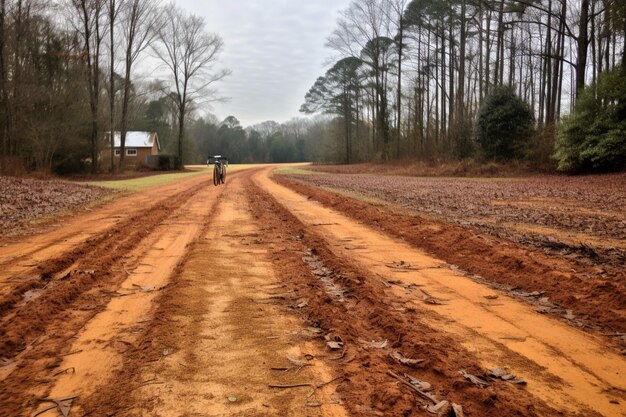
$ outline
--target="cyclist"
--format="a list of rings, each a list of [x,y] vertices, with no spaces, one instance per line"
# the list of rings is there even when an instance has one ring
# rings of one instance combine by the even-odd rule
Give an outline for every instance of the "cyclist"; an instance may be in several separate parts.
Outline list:
[[[226,168],[228,165],[228,159],[221,155],[208,156],[207,165],[214,164],[213,177],[213,181],[215,186],[225,183],[226,172]]]

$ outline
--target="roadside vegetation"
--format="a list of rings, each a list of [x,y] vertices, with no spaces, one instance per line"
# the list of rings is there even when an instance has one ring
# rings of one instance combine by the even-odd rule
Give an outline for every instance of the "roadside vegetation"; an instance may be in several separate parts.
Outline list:
[[[479,162],[518,160],[530,167],[571,172],[612,171],[624,169],[626,138],[624,131],[626,92],[626,61],[624,57],[626,6],[623,1],[482,1],[366,0],[354,2],[342,12],[328,43],[336,59],[325,74],[319,77],[307,94],[301,111],[308,114],[325,114],[332,118],[334,134],[318,138],[326,150],[320,156],[323,161],[336,163],[377,162],[410,158],[438,163],[469,159]]]
[[[120,191],[140,191],[168,184],[201,174],[208,175],[206,171],[196,170],[191,172],[173,173],[146,176],[144,177],[127,179],[104,181],[93,181],[88,183],[88,184]]]
[[[406,0],[358,0],[343,10],[326,42],[330,52],[328,70],[316,80],[303,98],[301,112],[307,115],[281,123],[271,120],[243,127],[234,114],[223,119],[201,112],[204,103],[220,100],[219,82],[231,74],[219,61],[225,43],[200,17],[160,0],[0,0],[0,174],[50,172],[61,174],[82,172],[113,173],[125,171],[125,135],[130,130],[157,131],[165,156],[175,156],[178,165],[205,163],[209,154],[225,154],[235,163],[300,162],[343,163],[404,161],[446,164],[456,161],[522,163],[533,169],[573,172],[616,171],[624,169],[626,81],[625,38],[626,5],[623,0],[542,1]],[[121,156],[117,165],[106,142],[106,132],[121,131]],[[148,83],[140,73],[138,62],[151,62],[153,78]]]

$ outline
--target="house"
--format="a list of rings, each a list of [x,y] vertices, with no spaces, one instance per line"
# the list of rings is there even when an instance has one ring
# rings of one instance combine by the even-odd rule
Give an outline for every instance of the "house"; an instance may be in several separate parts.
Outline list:
[[[143,165],[147,165],[148,157],[152,155],[158,155],[161,149],[160,143],[156,132],[129,131],[126,135],[125,146],[125,164],[127,167]],[[115,132],[114,141],[116,159],[119,159],[121,152],[121,141],[120,132]],[[110,144],[110,134],[108,133],[104,143]],[[105,158],[110,155],[110,146],[104,153]]]

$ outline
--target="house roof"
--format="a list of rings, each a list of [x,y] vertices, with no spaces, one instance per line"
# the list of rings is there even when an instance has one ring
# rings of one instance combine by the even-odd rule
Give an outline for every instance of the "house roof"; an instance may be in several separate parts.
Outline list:
[[[159,140],[156,132],[128,131],[126,135],[125,146],[127,148],[151,148],[156,140],[157,149],[160,150],[161,149]],[[115,132],[114,141],[114,146],[117,148],[121,146],[121,136],[120,132]]]

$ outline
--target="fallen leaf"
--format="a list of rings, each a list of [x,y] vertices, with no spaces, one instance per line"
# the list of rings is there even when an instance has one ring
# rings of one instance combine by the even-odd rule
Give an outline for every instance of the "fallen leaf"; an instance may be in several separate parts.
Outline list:
[[[425,392],[432,391],[433,389],[432,384],[429,383],[425,381],[420,380],[410,375],[406,374],[405,373],[405,378],[407,379],[410,384],[420,391]]]
[[[447,400],[443,400],[436,404],[431,406],[427,407],[427,411],[433,414],[436,414],[445,415],[449,408],[450,408],[450,404]]]
[[[385,340],[377,341],[371,340],[373,341],[364,341],[362,340],[363,343],[374,348],[380,349],[384,349],[388,345],[388,341],[386,338]]]
[[[342,349],[343,345],[343,343],[335,341],[327,341],[327,346],[332,350],[338,350]]]
[[[458,404],[452,403],[452,409],[454,413],[455,417],[464,417],[463,407],[462,406]]]
[[[396,351],[390,353],[390,356],[401,364],[409,366],[414,366],[427,361],[424,359],[414,359],[408,358]]]
[[[483,388],[489,386],[490,384],[486,381],[474,375],[468,373],[462,370],[458,372],[461,375],[472,383],[478,387]]]

